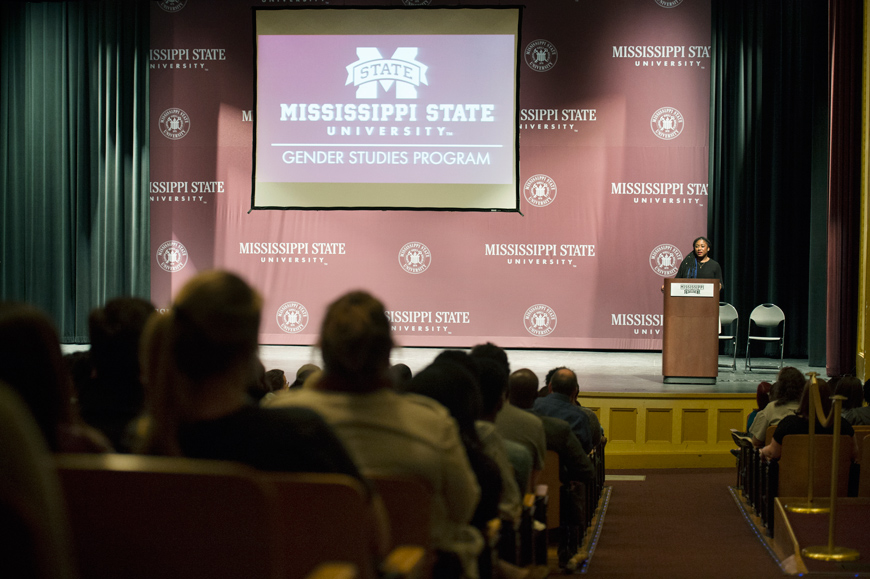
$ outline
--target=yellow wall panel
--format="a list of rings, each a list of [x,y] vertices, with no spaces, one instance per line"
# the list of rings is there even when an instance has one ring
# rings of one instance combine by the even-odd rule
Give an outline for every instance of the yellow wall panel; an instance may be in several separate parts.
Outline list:
[[[609,424],[610,422],[610,430],[606,437],[612,442],[629,442],[636,443],[638,430],[637,419],[637,408],[614,408],[610,410]]]
[[[681,442],[698,442],[703,443],[708,440],[708,412],[704,409],[683,409],[682,416]]]
[[[663,442],[670,443],[673,439],[672,433],[673,429],[673,410],[666,408],[655,408],[653,409],[647,409],[646,418],[645,442]]]

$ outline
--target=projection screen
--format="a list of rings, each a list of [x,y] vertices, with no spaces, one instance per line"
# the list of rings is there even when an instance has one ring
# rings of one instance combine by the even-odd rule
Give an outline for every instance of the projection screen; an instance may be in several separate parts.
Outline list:
[[[518,58],[520,7],[469,8],[342,8],[254,8],[255,114],[252,209],[361,209],[518,211]]]

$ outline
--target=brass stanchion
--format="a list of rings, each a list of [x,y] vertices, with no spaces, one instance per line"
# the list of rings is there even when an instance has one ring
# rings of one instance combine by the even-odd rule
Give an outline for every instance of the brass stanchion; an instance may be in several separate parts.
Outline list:
[[[815,435],[815,427],[817,411],[816,402],[818,402],[821,407],[816,372],[809,372],[810,382],[809,386],[810,390],[809,395],[810,399],[809,403],[808,460],[808,478],[807,501],[790,504],[785,505],[785,509],[790,512],[799,513],[812,513],[816,514],[829,512],[829,508],[814,503],[814,466],[815,455],[814,451]]]
[[[837,498],[839,451],[842,401],[847,398],[837,395],[832,397],[833,403],[833,431],[831,484],[829,520],[828,545],[802,548],[801,553],[804,557],[816,560],[829,561],[850,561],[857,560],[860,555],[858,551],[850,548],[834,546],[835,514],[835,507]]]

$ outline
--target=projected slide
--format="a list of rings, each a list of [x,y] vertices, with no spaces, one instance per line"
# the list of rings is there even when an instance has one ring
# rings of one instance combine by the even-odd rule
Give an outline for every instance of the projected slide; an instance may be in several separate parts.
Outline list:
[[[482,13],[502,13],[497,10],[335,10],[257,10],[257,85],[253,208],[369,208],[491,210],[518,210],[517,191],[516,20],[511,33],[493,33]],[[476,16],[480,23],[471,27],[477,33],[443,34],[442,29],[455,29],[455,18],[461,14]],[[358,16],[347,20],[349,11]]]

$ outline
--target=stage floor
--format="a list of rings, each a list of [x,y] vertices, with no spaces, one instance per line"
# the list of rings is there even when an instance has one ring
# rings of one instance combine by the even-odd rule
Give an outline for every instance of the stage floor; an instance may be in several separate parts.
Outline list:
[[[582,392],[668,393],[755,393],[758,383],[764,380],[773,382],[779,369],[744,372],[744,360],[738,356],[736,373],[721,368],[716,385],[688,384],[663,384],[661,370],[661,352],[568,351],[564,350],[531,350],[509,349],[508,356],[512,371],[522,368],[530,368],[542,382],[550,368],[567,366],[577,373]],[[260,346],[261,358],[267,369],[277,368],[284,369],[291,383],[297,369],[306,362],[323,366],[319,351],[312,347],[294,346]],[[391,358],[392,363],[405,363],[415,373],[427,366],[442,349],[438,348],[406,348],[394,348]],[[804,372],[812,370],[824,376],[825,368],[810,368],[806,359],[786,359],[784,365],[793,366]],[[754,362],[773,366],[778,364],[778,360],[753,358]],[[721,364],[730,363],[731,359],[722,357]]]

